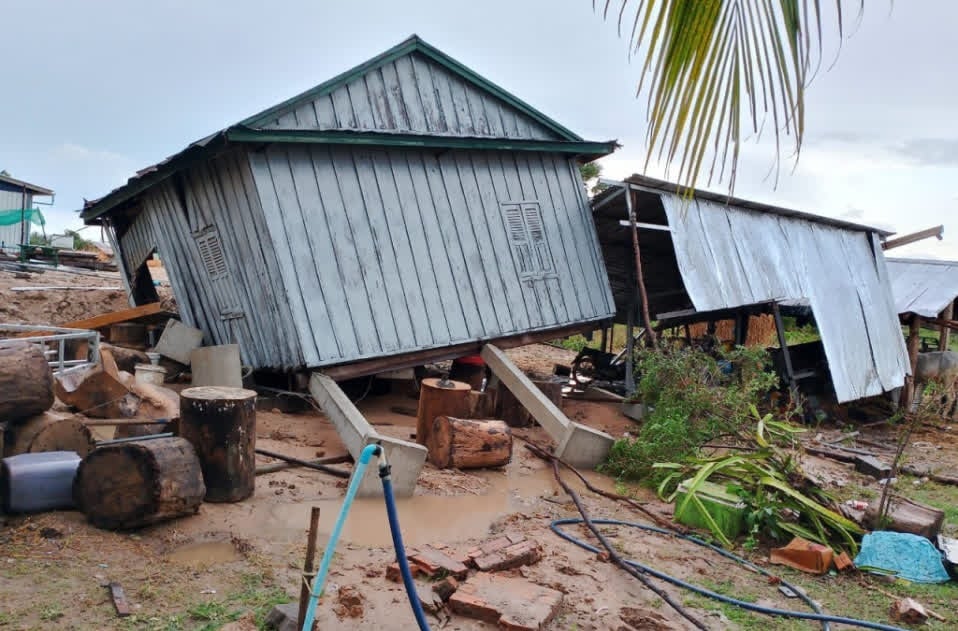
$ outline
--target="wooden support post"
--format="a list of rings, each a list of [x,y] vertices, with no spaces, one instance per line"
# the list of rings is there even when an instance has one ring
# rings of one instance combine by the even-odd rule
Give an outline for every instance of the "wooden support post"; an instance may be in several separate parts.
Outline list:
[[[633,297],[630,301],[628,310],[626,327],[625,384],[626,392],[629,396],[635,392],[634,368],[634,362],[633,358],[634,352],[634,327],[636,304],[634,299],[635,291],[634,286],[631,292]]]
[[[522,371],[512,363],[502,350],[488,343],[483,349],[481,355],[489,368],[515,396],[557,444],[556,455],[576,467],[593,468],[605,460],[614,439],[605,433],[571,421],[562,412]]]
[[[797,403],[798,397],[798,389],[790,354],[786,339],[784,324],[778,303],[772,303],[772,311],[779,343],[781,349],[790,391],[794,403]]]
[[[314,506],[311,510],[310,524],[308,534],[306,553],[304,564],[300,594],[297,629],[301,629],[303,625],[307,609],[314,572],[313,568],[316,549],[316,543],[318,532],[318,526],[320,515],[320,508]]]
[[[944,326],[940,326],[939,347],[939,351],[947,351],[949,346],[950,327]],[[954,302],[951,302],[939,316],[939,319],[946,320],[952,320],[954,316]]]
[[[921,317],[917,315],[913,315],[911,320],[907,344],[909,363],[911,375],[906,378],[903,395],[900,399],[900,409],[906,412],[911,410],[915,395],[915,376],[919,351],[920,339]]]
[[[643,321],[643,325],[646,330],[646,338],[650,346],[656,346],[656,334],[652,327],[650,313],[648,298],[644,279],[644,275],[641,258],[641,253],[638,229],[632,198],[634,193],[631,188],[626,191],[627,209],[631,225],[632,239],[634,252],[636,273],[636,284],[638,288],[641,300],[641,305]]]
[[[312,373],[309,384],[310,393],[335,427],[346,448],[356,461],[367,444],[377,443],[382,446],[391,465],[394,490],[397,496],[404,497],[412,496],[427,453],[426,448],[415,443],[378,434],[334,380],[322,373]],[[358,493],[362,496],[382,495],[381,483],[375,466],[368,466]]]

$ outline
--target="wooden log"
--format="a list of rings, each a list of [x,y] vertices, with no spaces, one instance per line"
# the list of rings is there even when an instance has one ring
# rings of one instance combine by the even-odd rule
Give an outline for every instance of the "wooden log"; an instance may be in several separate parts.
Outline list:
[[[190,442],[178,436],[138,442],[131,442],[100,447],[82,461],[77,471],[73,489],[75,503],[91,523],[99,527],[109,529],[126,529],[139,527],[198,512],[206,492],[199,460]]]
[[[468,417],[475,419],[491,419],[496,418],[497,401],[498,389],[492,388],[482,392],[474,390],[469,393],[469,397],[470,407]]]
[[[256,392],[240,388],[214,387],[207,386],[185,389],[180,394],[180,436],[188,440],[195,448],[200,461],[206,488],[206,502],[237,502],[249,497],[254,493],[255,484]]]
[[[0,344],[0,419],[13,424],[37,415],[49,409],[53,405],[54,399],[52,372],[41,349],[37,344],[14,342]]]
[[[8,429],[9,439],[6,445],[4,457],[27,453],[54,451],[73,451],[84,457],[95,449],[95,441],[91,431],[77,419],[46,412]]]
[[[439,416],[434,421],[428,448],[428,460],[439,468],[455,468],[462,469],[504,466],[510,462],[512,455],[512,438],[511,431],[506,423],[500,420],[480,420],[464,419],[447,416]]]
[[[132,417],[136,415],[139,405],[139,397],[130,393],[128,389],[117,376],[111,374],[101,366],[92,365],[54,378],[54,393],[61,402],[88,416],[100,418]]]
[[[429,435],[436,417],[444,415],[459,417],[469,416],[471,405],[469,394],[471,390],[471,385],[465,383],[437,378],[429,378],[423,380],[421,385],[416,430],[416,441],[422,445],[428,445]]]

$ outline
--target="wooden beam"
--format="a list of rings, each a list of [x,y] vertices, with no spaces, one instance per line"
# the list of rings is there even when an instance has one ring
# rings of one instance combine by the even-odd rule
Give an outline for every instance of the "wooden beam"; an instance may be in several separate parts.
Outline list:
[[[565,337],[594,330],[603,325],[604,321],[591,321],[539,331],[535,331],[491,340],[478,340],[442,347],[336,365],[322,368],[324,374],[336,380],[343,380],[380,373],[391,370],[396,370],[418,366],[428,363],[442,361],[473,354],[478,354],[486,343],[493,343],[500,348],[506,349]]]
[[[772,311],[779,343],[782,353],[786,373],[793,402],[798,403],[798,391],[797,382],[786,339],[785,330],[783,321],[778,303],[772,303]]]
[[[940,326],[939,347],[940,352],[948,350],[950,340],[949,340],[951,328],[947,326]],[[952,302],[941,312],[940,317],[941,320],[950,321],[953,319],[954,313],[954,302]]]
[[[671,232],[671,227],[667,225],[648,223],[635,221],[634,226],[641,229],[647,229],[660,231]],[[626,220],[620,220],[619,222],[620,226],[627,227],[633,227],[633,222]]]
[[[929,228],[892,239],[886,240],[882,245],[882,250],[888,250],[920,241],[928,238],[935,237],[939,240],[943,239],[944,225],[939,225],[934,227]]]
[[[917,315],[913,315],[911,320],[907,346],[911,376],[906,377],[902,395],[900,398],[900,409],[907,412],[911,409],[915,394],[915,375],[919,351],[920,339],[919,333],[921,328],[922,318]]]

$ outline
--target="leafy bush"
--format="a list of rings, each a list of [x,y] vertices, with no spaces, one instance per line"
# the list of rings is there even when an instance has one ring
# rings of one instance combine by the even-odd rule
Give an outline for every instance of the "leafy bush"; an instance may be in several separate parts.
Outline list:
[[[688,491],[676,507],[676,513],[682,512],[687,504],[693,503],[709,523],[710,531],[723,545],[730,546],[731,542],[716,523],[712,521],[697,492],[706,481],[719,484],[740,497],[745,505],[749,541],[753,544],[758,537],[783,542],[795,536],[855,553],[857,549],[856,538],[862,534],[862,529],[835,510],[833,498],[806,477],[801,469],[794,443],[794,435],[806,431],[786,423],[774,421],[771,414],[761,417],[753,407],[752,413],[758,422],[747,453],[724,454],[706,458],[689,458],[680,463],[657,463],[654,468],[668,474],[659,486],[659,495],[667,501],[675,501],[679,483],[689,479]]]
[[[753,422],[751,408],[758,405],[778,383],[778,377],[771,369],[768,353],[764,350],[739,347],[714,357],[698,349],[645,349],[638,351],[636,368],[639,375],[638,398],[650,408],[636,437],[616,440],[603,470],[613,475],[656,485],[664,474],[652,468],[656,462],[676,462],[696,454],[702,445],[723,435],[736,435],[750,427]]]

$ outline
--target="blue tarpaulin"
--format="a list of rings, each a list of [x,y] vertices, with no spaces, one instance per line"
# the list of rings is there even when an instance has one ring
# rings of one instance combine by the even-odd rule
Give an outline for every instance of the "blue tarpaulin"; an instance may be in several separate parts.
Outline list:
[[[914,534],[885,531],[878,531],[864,535],[859,553],[853,562],[861,569],[873,569],[891,573],[903,579],[917,583],[941,583],[949,581],[950,577],[943,565],[941,552],[927,539]]]

